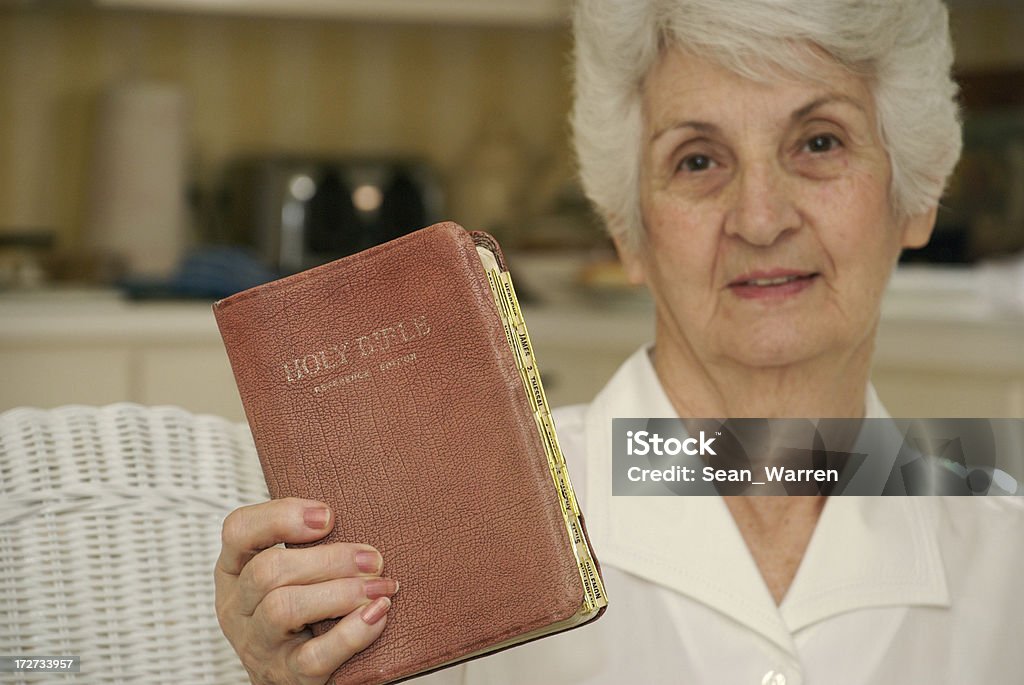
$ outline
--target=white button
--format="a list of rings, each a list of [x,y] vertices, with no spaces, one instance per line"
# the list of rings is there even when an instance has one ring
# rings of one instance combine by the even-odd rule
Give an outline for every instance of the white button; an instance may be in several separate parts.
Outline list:
[[[775,670],[770,670],[764,674],[760,685],[786,685],[787,680],[784,674]]]

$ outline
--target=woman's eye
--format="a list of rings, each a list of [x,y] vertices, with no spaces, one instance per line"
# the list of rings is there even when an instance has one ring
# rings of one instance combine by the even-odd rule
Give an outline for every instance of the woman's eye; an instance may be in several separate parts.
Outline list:
[[[691,172],[698,172],[707,170],[711,168],[715,165],[714,161],[708,156],[700,154],[696,154],[685,157],[679,164],[679,169]]]
[[[840,142],[835,136],[828,134],[814,136],[807,141],[805,145],[805,149],[812,153],[826,153],[841,146]]]

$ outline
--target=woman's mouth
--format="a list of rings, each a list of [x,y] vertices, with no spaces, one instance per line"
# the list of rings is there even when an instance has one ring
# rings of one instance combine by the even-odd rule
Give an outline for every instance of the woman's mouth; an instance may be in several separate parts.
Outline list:
[[[785,270],[775,270],[768,272],[753,272],[745,274],[728,284],[729,290],[739,297],[746,299],[781,298],[794,295],[810,287],[817,279],[820,274],[816,272]]]

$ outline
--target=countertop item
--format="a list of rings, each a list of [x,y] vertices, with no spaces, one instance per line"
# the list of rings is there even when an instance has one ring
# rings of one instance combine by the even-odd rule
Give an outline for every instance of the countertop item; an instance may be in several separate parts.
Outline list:
[[[127,82],[110,88],[101,97],[90,174],[92,183],[87,231],[85,235],[86,246],[100,255],[120,258],[129,274],[152,277],[169,276],[186,246],[188,217],[185,196],[186,159],[188,140],[188,104],[183,90],[174,84],[147,82]]]

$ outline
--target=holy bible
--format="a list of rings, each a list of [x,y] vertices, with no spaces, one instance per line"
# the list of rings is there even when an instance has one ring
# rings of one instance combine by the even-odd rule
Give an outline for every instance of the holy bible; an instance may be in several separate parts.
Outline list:
[[[400,582],[384,632],[377,641],[343,665],[333,676],[334,685],[394,682],[576,626],[600,616],[607,604],[603,585],[559,447],[531,345],[500,248],[492,237],[443,222],[329,264],[251,289],[215,303],[214,309],[272,498],[295,496],[323,501],[333,507],[337,524],[325,541],[367,542],[382,551],[385,575]],[[330,629],[333,620],[312,625],[315,635]]]

